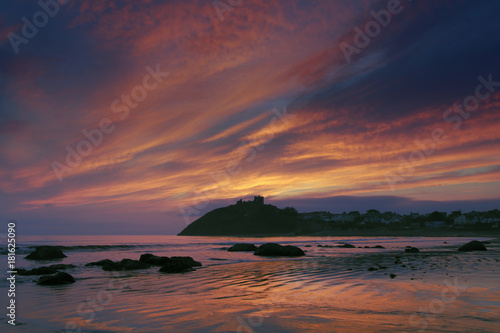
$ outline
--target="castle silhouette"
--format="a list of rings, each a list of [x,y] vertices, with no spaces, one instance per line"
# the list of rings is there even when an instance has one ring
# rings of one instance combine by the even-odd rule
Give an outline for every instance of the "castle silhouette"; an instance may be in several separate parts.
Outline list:
[[[244,201],[241,199],[237,201],[238,206],[239,205],[245,203],[245,204],[249,204],[250,203],[255,205],[262,206],[264,205],[264,197],[259,195],[260,196],[254,196],[254,197],[253,201]]]

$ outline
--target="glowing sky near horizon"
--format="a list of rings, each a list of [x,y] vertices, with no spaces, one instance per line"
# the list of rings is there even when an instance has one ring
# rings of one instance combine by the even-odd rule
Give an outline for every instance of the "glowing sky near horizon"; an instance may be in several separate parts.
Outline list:
[[[201,213],[212,207],[261,193],[271,203],[311,202],[314,198],[326,204],[313,209],[344,211],[337,198],[372,199],[363,201],[358,210],[376,208],[376,199],[406,201],[403,210],[429,202],[469,203],[472,209],[497,208],[500,197],[500,88],[500,29],[498,1],[439,1],[402,1],[390,22],[347,59],[340,45],[355,45],[356,31],[375,19],[371,12],[385,10],[392,1],[244,1],[219,16],[211,1],[70,1],[15,53],[8,36],[12,31],[22,37],[22,16],[31,21],[40,8],[34,1],[0,3],[0,216],[26,222],[33,229],[59,233],[95,232],[99,233],[155,231],[174,234],[186,226],[179,207],[190,207]],[[94,131],[105,118],[112,129],[92,151],[71,167],[67,163],[68,148],[77,151],[87,131]],[[473,112],[459,111],[452,106],[475,100],[480,101]],[[148,95],[128,102],[122,96],[143,91]],[[158,80],[144,77],[157,70],[169,73]],[[70,168],[58,176],[53,166]],[[273,119],[286,110],[287,117]]]

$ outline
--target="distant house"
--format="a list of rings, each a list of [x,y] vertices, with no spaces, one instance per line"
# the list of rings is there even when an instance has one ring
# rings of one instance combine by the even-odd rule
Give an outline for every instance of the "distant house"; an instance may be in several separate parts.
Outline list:
[[[479,223],[481,222],[481,218],[478,216],[474,214],[473,216],[472,214],[465,217],[467,217],[467,223],[473,224],[478,223]]]
[[[331,221],[335,220],[334,217],[334,215],[329,212],[324,211],[321,211],[317,212],[302,213],[299,215],[303,218],[302,219],[308,220],[312,220]]]
[[[353,216],[349,214],[342,214],[341,221],[344,222],[352,222],[354,220],[354,216]]]
[[[388,220],[385,220],[383,217],[380,222],[383,224],[388,224],[392,222]]]
[[[462,225],[467,224],[467,219],[465,215],[461,215],[457,217],[454,220],[454,224],[458,225]]]
[[[474,213],[469,213],[467,214],[461,215],[455,218],[454,220],[454,224],[459,225],[463,225],[480,223],[483,222],[480,216]]]
[[[380,223],[382,219],[380,216],[374,215],[370,215],[366,214],[363,221],[366,223]]]
[[[337,222],[341,222],[342,220],[342,216],[344,215],[340,214],[332,214],[332,220]]]
[[[390,221],[390,223],[398,223],[402,222],[402,220],[399,216],[395,215],[394,215]]]

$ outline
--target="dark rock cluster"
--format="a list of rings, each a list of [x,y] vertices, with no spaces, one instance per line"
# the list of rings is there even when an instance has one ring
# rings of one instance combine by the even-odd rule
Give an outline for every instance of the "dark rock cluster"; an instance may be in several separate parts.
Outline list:
[[[59,247],[53,246],[39,246],[31,253],[27,256],[26,255],[25,259],[38,260],[51,260],[65,258],[66,256],[61,250]]]

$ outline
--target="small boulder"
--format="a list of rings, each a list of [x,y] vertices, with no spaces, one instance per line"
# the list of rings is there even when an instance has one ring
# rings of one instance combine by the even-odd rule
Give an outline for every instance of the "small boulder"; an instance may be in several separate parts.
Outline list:
[[[484,246],[483,242],[477,241],[475,240],[463,245],[459,248],[458,247],[458,251],[468,252],[471,251],[487,251],[486,247]]]
[[[51,265],[48,267],[58,270],[62,270],[71,268],[75,268],[76,266],[72,264],[53,264],[55,265]]]
[[[162,256],[158,256],[151,254],[147,253],[141,255],[139,261],[155,266],[161,266],[171,261],[172,260],[168,257]]]
[[[170,258],[172,262],[176,263],[177,262],[185,263],[186,264],[192,266],[190,267],[201,266],[203,265],[200,262],[196,261],[191,257],[187,256],[183,256],[177,257],[175,256]]]
[[[392,274],[391,272],[390,277],[392,279],[393,279],[398,276],[396,274]]]
[[[66,257],[59,247],[53,246],[39,246],[31,253],[27,256],[26,255],[25,259],[38,260],[50,260],[64,258]]]
[[[351,244],[346,243],[338,246],[335,247],[344,248],[355,248],[355,246]]]
[[[265,256],[293,256],[291,257],[299,256],[303,256],[306,254],[299,248],[291,245],[283,246],[278,244],[272,243],[267,243],[258,247],[254,254],[254,255]]]
[[[405,248],[405,252],[408,253],[418,253],[420,252],[418,248],[409,246],[410,247]]]
[[[228,251],[233,252],[234,252],[255,251],[257,248],[254,244],[246,243],[238,243],[229,248]]]
[[[146,269],[151,267],[151,265],[137,260],[127,259],[123,259],[119,262],[113,262],[106,264],[102,266],[102,269],[106,271],[116,271],[129,270]]]
[[[203,265],[199,262],[195,261],[192,257],[187,256],[175,257],[175,256],[170,258],[170,261],[165,263],[160,269],[159,271],[165,273],[181,273],[195,270],[192,267],[201,266]]]
[[[54,275],[47,275],[41,276],[38,282],[39,285],[57,285],[70,284],[75,282],[75,280],[70,274],[63,272],[59,272]]]
[[[372,248],[386,249],[385,248],[385,247],[380,245],[377,245]]]
[[[101,266],[104,271],[121,271],[122,269],[122,265],[121,267],[120,262],[115,262],[111,261],[111,263],[107,263]]]
[[[29,270],[23,269],[17,269],[17,273],[20,275],[26,276],[35,275],[45,275],[54,274],[58,272],[57,269],[45,266],[40,267]]]
[[[151,267],[151,265],[137,260],[127,259],[122,259],[124,260],[120,261],[120,264],[122,268],[121,270],[131,270],[142,269],[146,269]]]
[[[99,261],[87,263],[85,266],[100,266],[109,265],[114,264],[112,263],[114,262],[109,259],[104,259]]]

